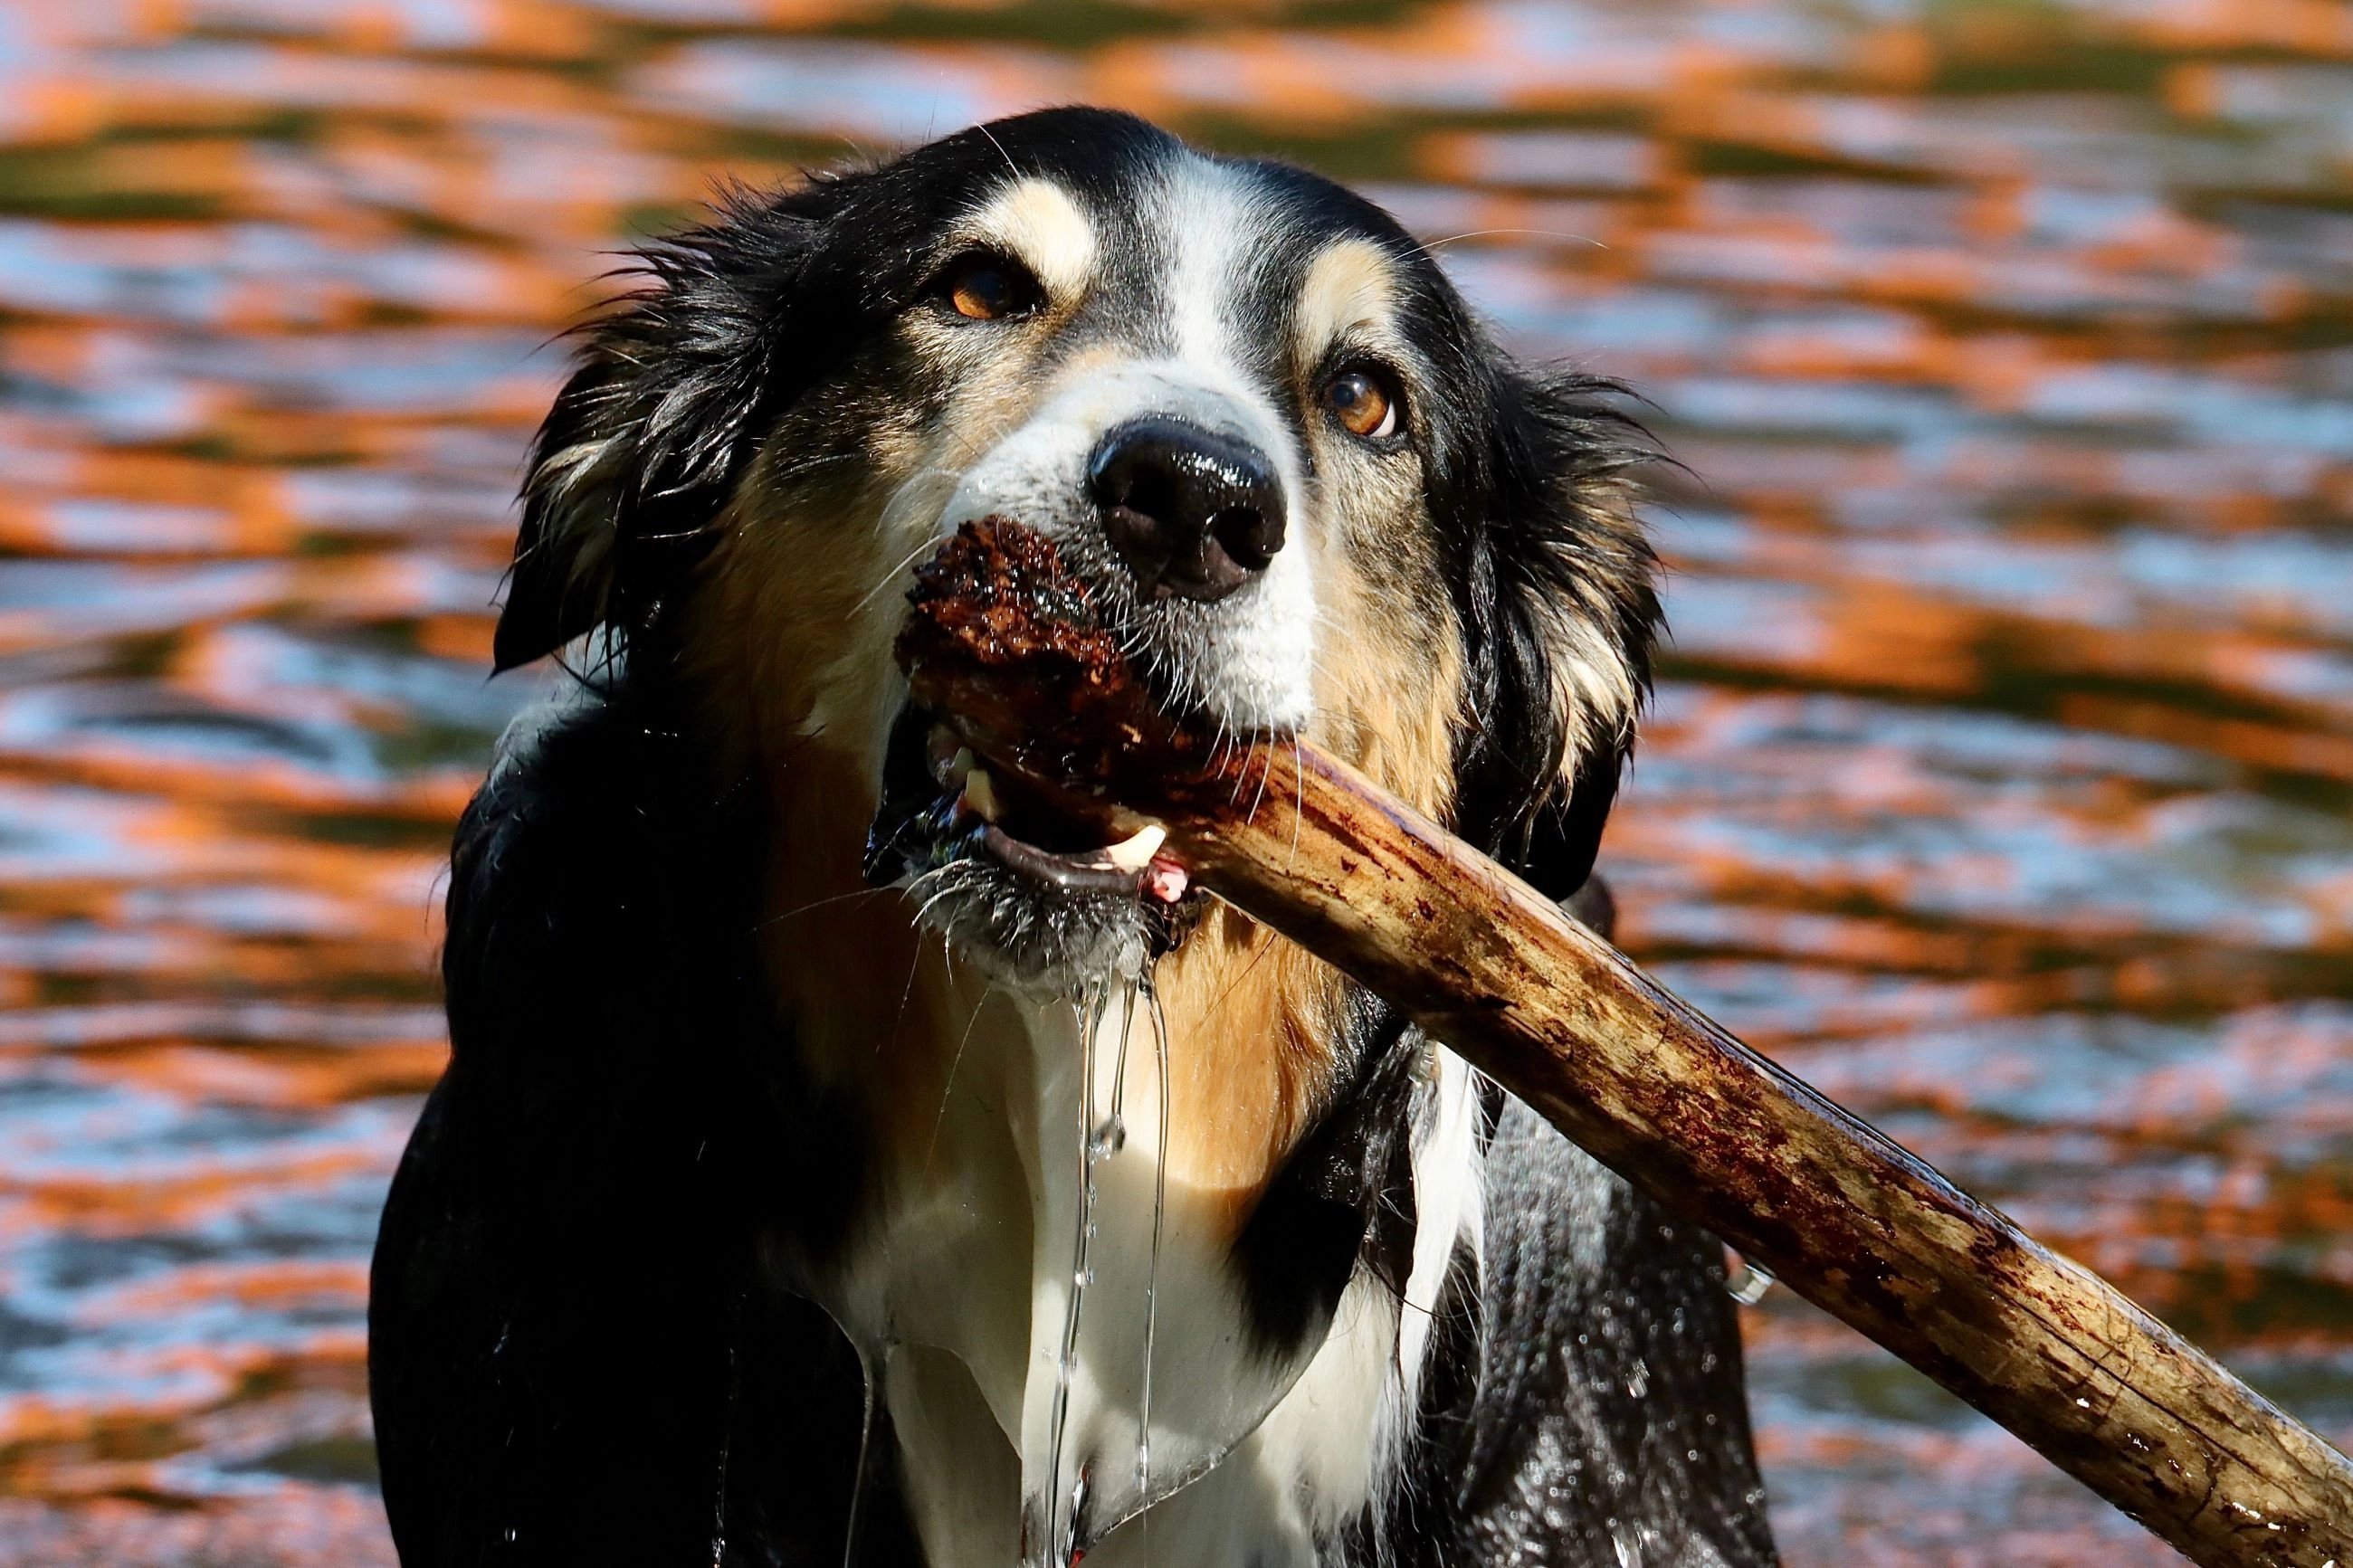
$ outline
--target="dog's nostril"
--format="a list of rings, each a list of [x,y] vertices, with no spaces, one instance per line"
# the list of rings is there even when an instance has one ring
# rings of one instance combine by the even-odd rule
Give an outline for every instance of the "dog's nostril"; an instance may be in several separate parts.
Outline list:
[[[1181,421],[1158,417],[1132,421],[1106,434],[1089,466],[1089,487],[1101,512],[1106,538],[1127,563],[1141,595],[1209,602],[1223,598],[1265,570],[1284,542],[1284,517],[1280,482],[1265,456],[1247,443]]]
[[[1271,520],[1257,508],[1237,507],[1219,511],[1211,519],[1210,534],[1229,556],[1246,572],[1260,572],[1268,566],[1283,543],[1283,529],[1280,516]]]

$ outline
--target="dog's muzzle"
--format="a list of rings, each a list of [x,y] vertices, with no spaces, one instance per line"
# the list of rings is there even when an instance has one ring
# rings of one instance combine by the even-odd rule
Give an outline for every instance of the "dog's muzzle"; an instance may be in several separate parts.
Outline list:
[[[1305,561],[1283,554],[1291,522],[1286,469],[1214,399],[1157,383],[1130,390],[1129,413],[1082,436],[1090,408],[1049,411],[976,463],[943,514],[946,521],[998,512],[1038,529],[1100,594],[1106,616],[1134,647],[1139,668],[1168,703],[1234,733],[1262,727],[1299,710],[1314,606],[1300,580]],[[911,702],[899,712],[889,737],[863,868],[871,882],[911,886],[928,921],[959,942],[1039,972],[1071,969],[1113,951],[1159,951],[1176,939],[1200,900],[1183,868],[1159,852],[1157,837],[1104,846],[1017,778],[994,778],[957,745],[948,726]]]

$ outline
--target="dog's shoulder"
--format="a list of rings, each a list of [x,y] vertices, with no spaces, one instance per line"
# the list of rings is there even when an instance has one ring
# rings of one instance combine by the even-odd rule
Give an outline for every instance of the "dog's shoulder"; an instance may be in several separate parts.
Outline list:
[[[707,762],[668,701],[617,673],[607,680],[571,682],[516,717],[501,739],[487,778],[461,818],[453,841],[443,966],[456,1058],[533,1048],[534,1042],[559,1038],[576,1060],[600,1042],[617,1053],[607,1066],[657,1068],[665,1080],[694,1064],[663,1049],[659,1060],[641,1059],[648,1047],[729,1009],[747,1023],[758,1006],[751,936],[758,829],[757,816],[714,784]],[[692,1058],[714,1058],[727,1036],[709,1033]],[[699,1019],[680,1015],[683,995]]]
[[[453,1006],[461,1007],[486,979],[510,992],[518,976],[510,970],[491,977],[484,967],[514,959],[519,945],[545,961],[558,956],[576,928],[605,921],[628,901],[624,885],[643,872],[636,841],[653,783],[630,725],[628,702],[616,687],[569,683],[517,715],[498,743],[488,776],[461,817],[453,841],[444,968]]]
[[[1737,1321],[1725,1288],[1721,1244],[1702,1229],[1676,1219],[1583,1152],[1521,1101],[1500,1093],[1485,1169],[1484,1229],[1478,1265],[1460,1268],[1447,1306],[1453,1328],[1436,1346],[1424,1448],[1408,1487],[1418,1524],[1391,1533],[1415,1542],[1398,1556],[1436,1548],[1429,1561],[1535,1562],[1607,1565],[1632,1560],[1693,1568],[1766,1568],[1776,1562],[1750,1442]]]

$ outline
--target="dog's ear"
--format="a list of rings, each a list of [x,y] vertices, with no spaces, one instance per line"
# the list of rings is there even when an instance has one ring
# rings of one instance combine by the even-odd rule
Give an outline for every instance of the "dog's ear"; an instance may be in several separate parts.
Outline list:
[[[761,201],[735,192],[723,199],[715,222],[642,247],[635,267],[645,285],[586,330],[574,371],[538,432],[528,460],[516,550],[494,645],[494,667],[501,671],[543,656],[602,625],[626,634],[641,628],[708,543],[711,528],[777,406],[797,391],[780,368],[780,348],[801,335],[787,318],[820,224],[813,208],[827,191],[822,188]]]
[[[1622,390],[1608,381],[1571,374],[1532,376],[1491,355],[1482,405],[1489,411],[1481,447],[1458,467],[1446,509],[1456,513],[1469,658],[1468,720],[1457,761],[1457,827],[1556,900],[1571,896],[1588,878],[1650,686],[1651,650],[1662,619],[1654,583],[1658,563],[1633,512],[1630,468],[1656,456],[1640,427],[1605,401]]]

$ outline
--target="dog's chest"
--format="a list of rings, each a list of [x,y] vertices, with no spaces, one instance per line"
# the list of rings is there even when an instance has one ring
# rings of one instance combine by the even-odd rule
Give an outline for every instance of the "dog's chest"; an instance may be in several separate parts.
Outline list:
[[[1316,1542],[1369,1497],[1403,1399],[1398,1303],[1366,1275],[1350,1283],[1329,1331],[1286,1352],[1256,1340],[1231,1260],[1237,1198],[1166,1168],[1160,1095],[1162,1045],[1146,999],[1116,992],[1095,1012],[969,985],[940,1013],[963,1031],[947,1047],[955,1066],[928,1135],[892,1162],[876,1213],[840,1275],[835,1309],[876,1376],[896,1432],[915,1521],[934,1563],[1067,1563],[1073,1549],[1113,1565],[1154,1536],[1153,1551],[1195,1561],[1314,1562]],[[1459,1215],[1449,1214],[1436,1266],[1418,1293],[1433,1300]]]

